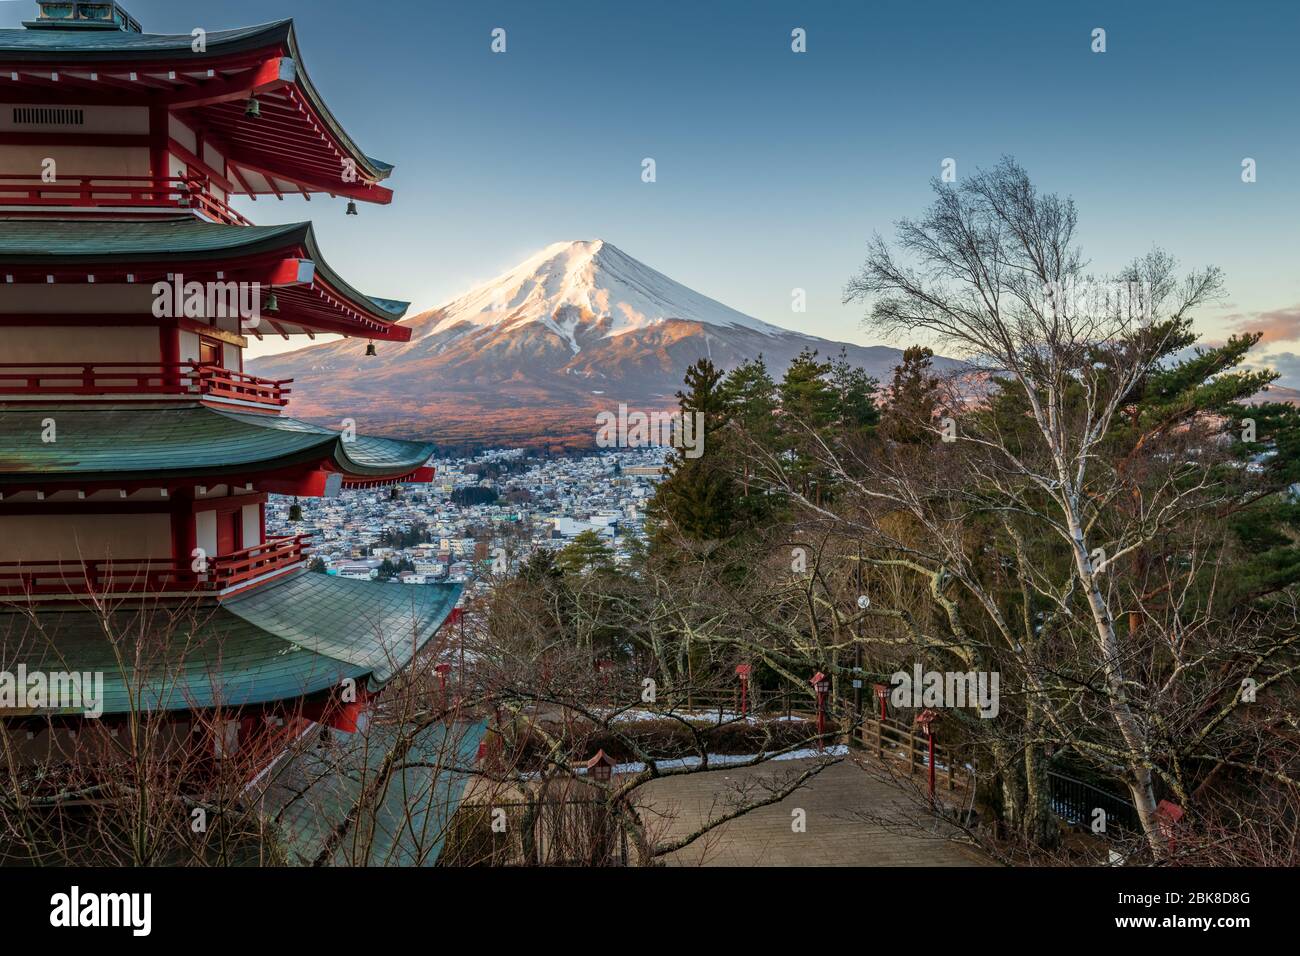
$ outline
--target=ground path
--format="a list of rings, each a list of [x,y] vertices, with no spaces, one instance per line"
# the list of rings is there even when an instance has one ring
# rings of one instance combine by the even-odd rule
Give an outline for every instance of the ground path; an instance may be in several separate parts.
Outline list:
[[[901,789],[862,770],[850,758],[830,767],[778,803],[759,808],[724,825],[710,837],[666,858],[669,865],[756,866],[985,866],[994,865],[975,851],[952,842],[941,834],[942,823],[915,809]],[[791,772],[806,770],[814,760],[774,761],[752,768],[725,768],[709,773],[683,775],[652,782],[641,789],[648,820],[660,819],[661,841],[691,833],[711,816],[720,816],[730,787],[786,778]],[[855,817],[854,810],[908,818],[920,822],[919,828],[887,827]],[[806,832],[792,831],[793,810],[805,810]]]

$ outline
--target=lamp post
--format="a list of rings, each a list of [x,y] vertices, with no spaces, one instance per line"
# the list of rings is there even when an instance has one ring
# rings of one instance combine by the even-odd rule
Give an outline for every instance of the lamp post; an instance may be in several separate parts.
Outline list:
[[[614,759],[605,753],[603,749],[599,749],[595,755],[587,761],[586,766],[589,778],[600,784],[608,784],[612,778],[612,772],[615,765]]]
[[[935,752],[934,723],[939,717],[938,711],[926,707],[916,718],[916,723],[920,724],[927,738],[928,748],[928,792],[931,811],[935,806]]]
[[[824,750],[824,743],[826,708],[826,698],[830,688],[830,680],[819,670],[810,680],[817,696],[817,720],[818,750]]]
[[[586,762],[587,776],[596,784],[605,789],[603,796],[605,800],[605,828],[612,827],[614,823],[614,793],[608,788],[615,763],[614,759],[605,753],[603,749],[599,749],[593,757]],[[602,842],[605,859],[612,851],[612,841],[609,837],[609,831],[607,828]],[[626,847],[624,847],[624,861],[626,861]]]
[[[1185,812],[1179,805],[1167,800],[1160,800],[1157,806],[1155,817],[1158,829],[1163,836],[1168,840],[1169,854],[1175,854],[1177,847],[1175,831],[1178,821],[1184,816]]]
[[[741,700],[740,708],[742,717],[747,715],[747,689],[753,665],[745,664],[736,665],[735,672],[740,682]]]
[[[873,685],[875,693],[879,703],[880,713],[880,719],[882,723],[887,719],[887,702],[889,690],[888,685],[878,683]]]
[[[858,614],[855,625],[854,658],[854,677],[852,686],[854,690],[854,722],[856,727],[861,728],[863,715],[862,686],[862,616]],[[856,583],[859,596],[858,603],[859,607],[865,610],[862,603],[864,597],[862,575],[862,546],[860,540],[857,546]]]

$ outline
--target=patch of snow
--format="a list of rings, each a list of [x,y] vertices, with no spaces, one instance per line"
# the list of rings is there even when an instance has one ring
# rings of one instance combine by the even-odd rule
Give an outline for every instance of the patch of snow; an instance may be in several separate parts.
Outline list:
[[[775,752],[763,752],[770,762],[827,757],[843,757],[848,755],[849,749],[847,745],[833,745],[820,752],[814,748],[806,748],[779,754]],[[733,754],[708,754],[709,767],[731,766],[754,760],[757,754],[738,755]],[[700,766],[702,760],[697,756],[663,760],[655,762],[660,769],[674,769]],[[631,774],[638,773],[646,769],[646,764],[642,762],[630,762],[613,766],[612,772],[616,774]],[[578,774],[585,774],[585,768],[578,768]]]
[[[577,329],[605,322],[604,338],[650,327],[673,318],[717,326],[746,328],[766,335],[781,335],[787,331],[747,315],[678,283],[602,240],[559,242],[546,247],[505,273],[442,306],[442,317],[424,330],[421,337],[437,334],[462,322],[475,326],[507,328],[538,321],[566,341],[575,354],[579,351]]]
[[[807,716],[793,715],[765,716],[752,713],[745,715],[735,711],[712,709],[690,711],[682,709],[677,709],[670,711],[653,711],[645,709],[633,708],[615,713],[611,711],[597,711],[602,717],[608,717],[611,723],[650,721],[668,721],[679,719],[694,723],[718,724],[743,720],[751,724],[766,722],[804,721],[813,719]]]

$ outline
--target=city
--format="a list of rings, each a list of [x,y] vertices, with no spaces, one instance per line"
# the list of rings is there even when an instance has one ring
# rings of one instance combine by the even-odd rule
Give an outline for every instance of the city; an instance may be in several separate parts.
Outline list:
[[[645,508],[662,473],[668,448],[656,447],[541,459],[529,457],[523,449],[490,450],[468,459],[431,459],[436,478],[427,486],[397,486],[376,491],[344,491],[337,497],[311,501],[295,520],[293,499],[275,495],[268,503],[267,524],[271,533],[311,535],[311,570],[365,580],[381,579],[409,585],[443,582],[466,584],[461,602],[489,592],[494,578],[514,573],[537,550],[560,550],[583,532],[595,532],[611,550],[617,563],[626,564],[631,543],[644,538]]]

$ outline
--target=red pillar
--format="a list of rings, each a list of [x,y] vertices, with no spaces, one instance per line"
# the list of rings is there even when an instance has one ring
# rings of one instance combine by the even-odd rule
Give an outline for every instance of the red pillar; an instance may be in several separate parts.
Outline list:
[[[934,733],[931,731],[927,733],[928,745],[928,787],[929,799],[931,810],[934,810],[935,800],[935,785],[936,781],[935,760],[935,750]]]

